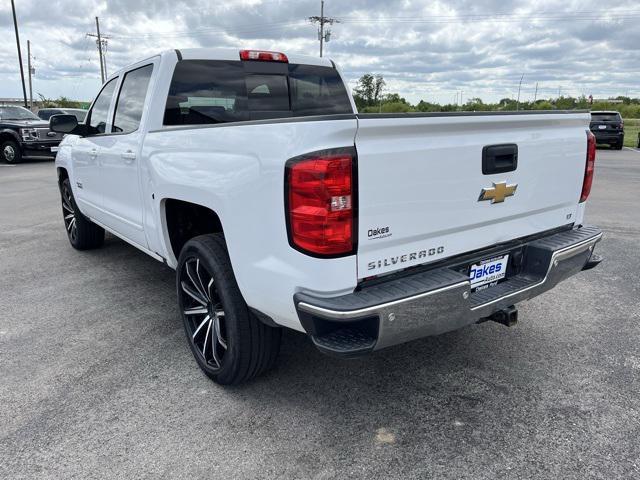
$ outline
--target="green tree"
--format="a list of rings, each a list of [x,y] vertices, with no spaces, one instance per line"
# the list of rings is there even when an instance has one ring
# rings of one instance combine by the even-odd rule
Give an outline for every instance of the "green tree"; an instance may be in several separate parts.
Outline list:
[[[491,109],[491,105],[486,104],[478,97],[472,98],[468,100],[463,107],[463,110],[470,111],[486,111]]]
[[[354,99],[358,108],[359,109],[378,105],[381,99],[383,89],[386,85],[386,83],[381,75],[366,74],[361,76],[354,90]]]
[[[421,100],[415,107],[417,111],[422,112],[437,112],[442,111],[442,107],[438,104],[433,103],[424,101],[425,100]]]

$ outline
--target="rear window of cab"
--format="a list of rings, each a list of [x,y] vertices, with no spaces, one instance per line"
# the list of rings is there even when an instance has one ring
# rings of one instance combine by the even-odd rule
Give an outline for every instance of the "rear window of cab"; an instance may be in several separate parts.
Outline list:
[[[177,63],[173,75],[165,108],[164,126],[212,124],[264,119],[336,114],[349,114],[353,112],[347,91],[337,71],[330,67],[293,64],[271,64],[257,62],[194,60],[182,60]]]

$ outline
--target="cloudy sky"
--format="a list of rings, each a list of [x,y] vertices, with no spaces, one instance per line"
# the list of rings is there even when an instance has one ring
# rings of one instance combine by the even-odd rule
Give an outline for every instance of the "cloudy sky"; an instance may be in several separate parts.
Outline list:
[[[462,0],[450,1],[412,0],[325,0],[325,15],[337,18],[325,53],[341,65],[352,86],[359,76],[368,72],[381,73],[388,82],[388,91],[397,91],[414,103],[422,99],[444,103],[460,98],[482,97],[486,102],[516,96],[520,79],[524,73],[521,98],[532,99],[538,83],[538,98],[586,94],[597,98],[620,95],[640,96],[640,2],[636,0],[600,1],[578,0]],[[31,40],[35,67],[34,92],[50,97],[65,96],[89,101],[96,93],[100,82],[98,54],[94,39],[85,36],[95,30],[95,15],[100,17],[102,33],[109,35],[107,58],[109,72],[163,49],[215,46],[258,48],[318,55],[317,29],[306,18],[319,13],[321,0],[16,0],[16,4],[25,66],[27,39]],[[21,87],[9,0],[0,2],[0,32],[4,41],[0,43],[0,97],[20,97]]]

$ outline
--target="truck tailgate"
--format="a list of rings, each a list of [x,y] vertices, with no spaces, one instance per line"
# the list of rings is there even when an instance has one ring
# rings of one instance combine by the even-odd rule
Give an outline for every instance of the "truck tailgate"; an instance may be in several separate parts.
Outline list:
[[[359,115],[356,139],[358,158],[358,278],[364,278],[431,262],[569,224],[575,221],[584,176],[589,118],[587,113],[524,114],[425,116],[400,115],[396,116]],[[483,173],[483,147],[505,145],[507,150],[489,149],[488,154],[514,151],[517,145],[517,165],[514,170],[500,173]],[[480,200],[483,190],[487,189],[486,200]],[[495,168],[500,170],[502,158]]]

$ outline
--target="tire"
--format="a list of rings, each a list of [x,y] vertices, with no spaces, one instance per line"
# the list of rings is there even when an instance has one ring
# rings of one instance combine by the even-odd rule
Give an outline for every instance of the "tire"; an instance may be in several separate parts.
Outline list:
[[[67,178],[63,180],[60,188],[62,204],[63,220],[69,241],[73,248],[80,250],[86,250],[98,248],[103,245],[104,241],[105,233],[104,229],[94,224],[81,213],[75,201],[71,187],[70,180]]]
[[[621,141],[617,143],[614,147],[615,150],[622,150],[624,144],[623,141]]]
[[[205,374],[215,382],[222,385],[238,384],[248,381],[270,369],[275,363],[279,351],[281,339],[281,329],[268,326],[259,320],[250,310],[242,296],[235,279],[223,236],[219,234],[197,236],[186,243],[180,254],[176,274],[176,284],[179,306],[183,320],[187,340],[196,361]]]
[[[12,140],[4,141],[0,147],[0,155],[3,160],[9,164],[13,164],[20,163],[22,159],[22,153],[20,147],[17,142]]]

